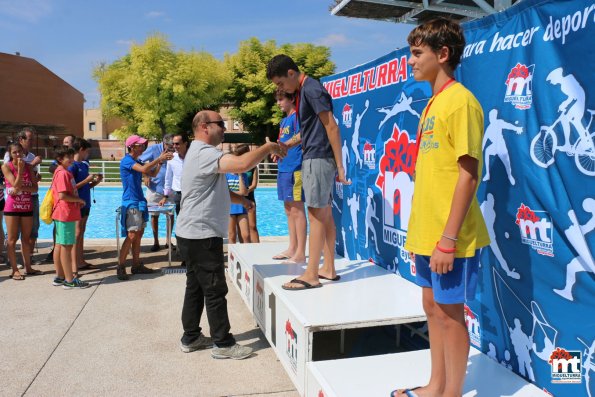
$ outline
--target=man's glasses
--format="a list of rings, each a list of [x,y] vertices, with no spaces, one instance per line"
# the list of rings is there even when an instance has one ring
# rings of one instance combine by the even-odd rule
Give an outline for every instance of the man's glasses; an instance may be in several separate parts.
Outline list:
[[[223,120],[220,120],[216,121],[208,121],[204,123],[207,124],[215,124],[219,126],[221,128],[225,128],[225,122]]]

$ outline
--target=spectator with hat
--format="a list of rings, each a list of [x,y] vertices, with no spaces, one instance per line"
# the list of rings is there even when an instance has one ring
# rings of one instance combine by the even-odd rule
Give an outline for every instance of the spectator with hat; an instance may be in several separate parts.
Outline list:
[[[137,135],[132,135],[126,139],[125,145],[127,153],[120,163],[120,174],[123,188],[121,212],[122,235],[125,239],[121,248],[118,260],[117,273],[118,280],[129,280],[126,271],[126,259],[130,250],[132,250],[133,261],[131,270],[132,274],[143,274],[152,273],[153,269],[145,267],[140,261],[140,249],[141,241],[148,218],[148,206],[142,190],[142,175],[153,177],[159,173],[164,162],[173,158],[172,153],[168,151],[162,151],[160,155],[150,162],[143,163],[139,158],[147,148],[147,140]]]

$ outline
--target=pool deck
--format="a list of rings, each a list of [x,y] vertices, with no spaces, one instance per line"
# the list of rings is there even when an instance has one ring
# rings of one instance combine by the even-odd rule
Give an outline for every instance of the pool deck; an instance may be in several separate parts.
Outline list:
[[[51,286],[55,268],[50,263],[37,266],[45,275],[28,277],[25,281],[14,281],[8,278],[10,271],[6,265],[0,265],[0,359],[3,375],[0,379],[0,396],[66,396],[70,395],[149,396],[238,396],[297,397],[297,392],[235,289],[229,286],[228,307],[233,332],[238,342],[254,347],[255,353],[251,358],[240,361],[211,359],[209,350],[183,354],[178,347],[181,330],[180,318],[185,282],[183,273],[132,276],[130,281],[120,283],[115,276],[115,240],[89,240],[86,245],[86,258],[99,269],[83,271],[83,279],[91,283],[92,288],[76,291]],[[144,239],[141,257],[146,265],[155,269],[167,267],[167,252],[163,249],[156,253],[148,252],[152,239]],[[43,258],[49,251],[50,242],[41,242],[36,258]],[[208,336],[208,324],[204,315],[202,327]],[[284,238],[267,238],[263,241],[275,241]],[[178,269],[176,260],[171,269]]]

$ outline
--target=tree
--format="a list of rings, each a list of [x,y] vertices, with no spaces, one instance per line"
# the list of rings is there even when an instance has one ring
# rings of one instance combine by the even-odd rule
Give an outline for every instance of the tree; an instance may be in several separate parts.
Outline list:
[[[266,79],[266,65],[273,56],[283,53],[292,57],[302,72],[316,79],[334,73],[335,65],[329,59],[331,50],[327,47],[304,43],[296,44],[285,44],[278,47],[275,41],[269,41],[262,43],[255,37],[240,43],[239,49],[236,54],[226,55],[225,62],[232,79],[225,96],[227,100],[233,107],[230,113],[233,118],[241,121],[257,143],[263,142],[266,135],[272,139],[276,139],[278,131],[278,126],[283,114],[278,108],[274,96],[276,86]]]
[[[102,111],[107,118],[118,117],[126,120],[126,125],[115,131],[116,136],[124,137],[133,133],[155,139],[160,138],[166,133],[180,131],[190,115],[203,108],[216,108],[221,104],[223,95],[230,82],[230,77],[222,62],[205,52],[191,52],[175,51],[165,37],[158,34],[148,37],[142,45],[133,45],[128,54],[108,65],[103,64],[94,69],[94,77],[98,83],[101,96]]]

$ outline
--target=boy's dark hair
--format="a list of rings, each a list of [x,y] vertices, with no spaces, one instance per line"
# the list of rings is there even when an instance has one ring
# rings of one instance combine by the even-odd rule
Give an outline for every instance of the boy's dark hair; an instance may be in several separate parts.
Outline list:
[[[454,70],[460,62],[465,45],[465,40],[462,29],[458,23],[446,18],[440,17],[428,21],[414,28],[409,34],[407,39],[409,46],[417,46],[426,45],[436,52],[446,45],[449,51],[448,65]]]
[[[74,156],[75,152],[73,148],[70,148],[66,146],[60,146],[55,150],[54,155],[54,157],[56,161],[60,162],[67,156]]]
[[[273,57],[268,63],[266,69],[266,76],[268,80],[272,80],[273,77],[285,77],[288,75],[288,71],[291,70],[298,72],[300,71],[293,59],[286,55],[281,54]]]
[[[236,156],[240,156],[250,151],[250,145],[248,144],[241,144],[235,147],[234,153]]]
[[[86,140],[84,138],[76,137],[75,137],[73,142],[72,147],[75,153],[77,153],[82,149],[87,149],[91,148],[91,144]]]
[[[288,93],[286,92],[282,89],[278,87],[275,93],[275,98],[278,99],[286,98],[293,102],[295,99],[295,93]]]

